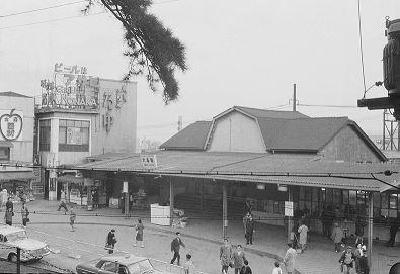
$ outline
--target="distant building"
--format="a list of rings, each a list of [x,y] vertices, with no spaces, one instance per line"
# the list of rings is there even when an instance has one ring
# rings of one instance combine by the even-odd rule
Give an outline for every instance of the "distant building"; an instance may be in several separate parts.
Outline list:
[[[84,162],[86,158],[95,155],[120,152],[136,152],[137,120],[137,84],[133,82],[102,79],[94,77],[88,77],[78,69],[70,71],[70,67],[64,67],[60,65],[55,69],[56,82],[42,81],[42,101],[35,111],[37,134],[36,156],[44,167],[42,176],[45,196],[51,200],[60,199],[62,189],[66,192],[67,198],[79,203],[86,204],[88,187],[95,186],[96,182],[85,180],[76,172],[69,170],[69,166]],[[98,184],[98,192],[103,192],[106,190]],[[57,81],[63,83],[59,87]],[[60,79],[56,78],[60,74]]]
[[[15,192],[18,188],[31,188],[37,179],[39,174],[34,173],[32,168],[33,144],[34,106],[34,98],[13,92],[0,92],[0,163],[2,167],[0,167],[0,181],[1,189],[5,188],[9,191]]]

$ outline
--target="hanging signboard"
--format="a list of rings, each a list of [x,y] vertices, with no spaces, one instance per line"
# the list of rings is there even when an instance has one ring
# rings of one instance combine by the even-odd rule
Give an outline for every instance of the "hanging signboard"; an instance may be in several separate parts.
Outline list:
[[[156,155],[141,155],[141,161],[143,168],[148,169],[153,169],[157,168],[157,160]]]
[[[293,217],[294,215],[294,206],[292,201],[285,201],[285,216],[289,216]]]

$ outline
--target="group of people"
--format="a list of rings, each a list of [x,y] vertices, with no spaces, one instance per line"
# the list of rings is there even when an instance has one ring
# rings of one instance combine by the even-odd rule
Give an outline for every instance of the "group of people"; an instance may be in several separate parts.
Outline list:
[[[13,221],[13,216],[15,215],[14,211],[14,207],[11,196],[10,198],[9,196],[5,205],[5,212],[4,219],[6,224],[11,225],[12,225]],[[22,201],[22,203],[20,211],[22,221],[22,225],[23,225],[25,229],[27,222],[29,222],[29,211],[27,207],[26,206],[24,201]]]
[[[228,239],[224,239],[224,244],[220,248],[220,259],[222,268],[221,270],[222,274],[228,274],[229,268],[233,268],[235,274],[251,274],[252,272],[251,268],[247,259],[246,258],[245,253],[241,245],[232,246]]]

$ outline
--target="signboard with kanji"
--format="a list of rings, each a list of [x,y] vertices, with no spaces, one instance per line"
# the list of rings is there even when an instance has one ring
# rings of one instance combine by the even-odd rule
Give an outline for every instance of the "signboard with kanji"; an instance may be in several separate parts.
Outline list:
[[[143,168],[148,169],[153,169],[157,168],[157,160],[156,155],[141,155],[141,161]]]
[[[292,201],[285,201],[285,216],[289,216],[293,217],[294,215],[294,206]]]

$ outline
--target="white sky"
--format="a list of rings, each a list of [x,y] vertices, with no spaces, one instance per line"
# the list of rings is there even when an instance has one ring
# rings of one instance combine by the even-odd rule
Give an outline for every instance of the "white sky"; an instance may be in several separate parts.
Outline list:
[[[138,137],[164,141],[176,132],[178,115],[182,115],[184,125],[195,120],[209,119],[233,105],[265,108],[287,104],[292,95],[293,83],[297,83],[300,104],[356,105],[356,100],[363,96],[356,0],[301,0],[246,0],[179,0],[175,1],[153,0],[156,4],[151,10],[186,44],[189,69],[185,74],[178,74],[181,89],[179,100],[165,106],[159,94],[152,94],[143,78],[138,80]],[[66,7],[22,15],[0,18],[0,91],[14,91],[29,95],[40,95],[40,80],[50,77],[55,63],[86,66],[89,74],[107,78],[121,79],[126,71],[128,61],[122,54],[124,49],[122,26],[109,14],[103,14],[20,27],[12,26],[78,15],[84,3]],[[386,40],[384,33],[385,16],[400,18],[400,0],[361,0],[367,86],[382,79],[382,53]],[[372,111],[362,108],[331,108],[298,106],[298,110],[310,116],[347,116],[355,121],[370,134],[382,134],[382,111]],[[66,3],[75,0],[0,0],[0,15]],[[387,96],[385,89],[381,87],[370,90],[368,97]],[[291,110],[289,105],[283,110]]]

